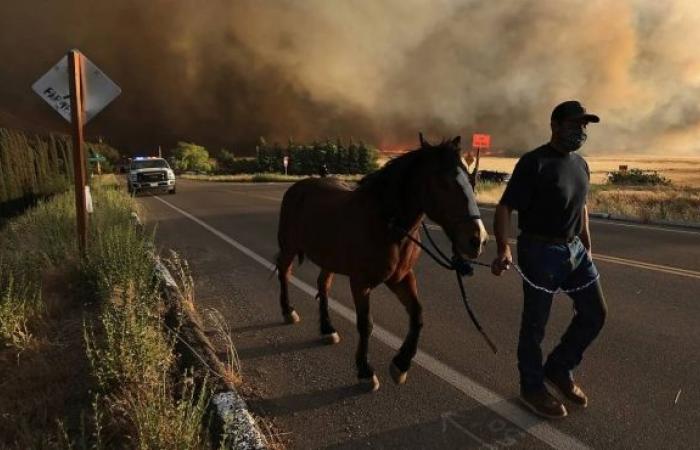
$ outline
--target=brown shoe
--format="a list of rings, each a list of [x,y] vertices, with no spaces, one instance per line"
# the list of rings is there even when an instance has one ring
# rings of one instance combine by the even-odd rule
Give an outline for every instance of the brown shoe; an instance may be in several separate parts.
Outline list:
[[[576,405],[583,408],[587,407],[588,402],[588,398],[579,386],[567,376],[558,376],[551,374],[545,374],[545,383],[554,389],[559,393],[567,400]]]
[[[531,411],[540,416],[549,419],[560,419],[566,417],[568,413],[564,405],[556,398],[549,393],[546,389],[542,389],[542,390],[530,392],[521,392],[520,399],[524,405],[528,407]]]

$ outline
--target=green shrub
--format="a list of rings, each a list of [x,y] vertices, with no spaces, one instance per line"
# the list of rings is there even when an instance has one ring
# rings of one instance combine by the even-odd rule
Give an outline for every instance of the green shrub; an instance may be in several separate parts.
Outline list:
[[[218,164],[217,171],[220,174],[250,174],[259,172],[259,166],[257,158],[253,157],[243,157],[237,158],[230,152],[223,150],[217,159]]]
[[[616,185],[641,185],[666,186],[671,184],[670,180],[660,175],[655,171],[645,171],[638,169],[630,169],[628,170],[614,171],[608,174],[608,183]]]
[[[209,173],[214,168],[210,161],[208,151],[202,146],[191,143],[183,142],[178,142],[176,147],[173,151],[173,160],[175,164],[175,169],[183,171],[192,171]]]

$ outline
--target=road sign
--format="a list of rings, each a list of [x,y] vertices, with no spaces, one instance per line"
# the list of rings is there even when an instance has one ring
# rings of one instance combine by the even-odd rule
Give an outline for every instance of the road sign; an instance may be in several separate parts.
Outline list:
[[[32,89],[66,120],[71,123],[71,111],[69,77],[68,56],[64,56],[60,61],[33,84]],[[90,61],[82,55],[84,79],[84,94],[83,103],[85,118],[85,123],[89,121],[117,97],[121,93],[121,89]]]
[[[474,135],[473,133],[472,147],[482,149],[490,149],[490,144],[491,136],[488,134],[479,134],[475,133]]]
[[[92,202],[87,184],[86,159],[83,128],[85,123],[97,114],[122,92],[120,88],[115,84],[91,62],[77,50],[71,50],[32,86],[33,90],[48,103],[65,119],[71,124],[72,134],[77,233],[79,249],[84,257],[87,244],[88,212],[92,212]],[[101,155],[97,155],[98,172]]]
[[[284,156],[283,159],[283,164],[285,171],[285,176],[287,173],[288,165],[289,161],[289,157],[288,156]]]
[[[88,161],[91,162],[102,162],[106,161],[106,158],[103,156],[99,154],[95,153],[94,155],[88,157]]]

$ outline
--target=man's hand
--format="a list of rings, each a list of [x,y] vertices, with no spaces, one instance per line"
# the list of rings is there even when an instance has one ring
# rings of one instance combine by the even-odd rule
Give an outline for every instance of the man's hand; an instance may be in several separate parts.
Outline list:
[[[505,270],[509,270],[513,262],[511,251],[509,245],[505,245],[504,249],[499,249],[497,257],[493,261],[491,265],[491,270],[494,275],[499,276]]]

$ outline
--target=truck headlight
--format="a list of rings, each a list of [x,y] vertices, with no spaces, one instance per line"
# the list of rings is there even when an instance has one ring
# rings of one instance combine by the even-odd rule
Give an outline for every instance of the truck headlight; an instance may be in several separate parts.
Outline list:
[[[172,170],[168,170],[167,173],[168,180],[175,180],[175,175],[173,171]]]

